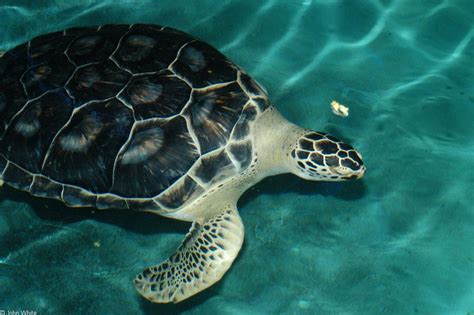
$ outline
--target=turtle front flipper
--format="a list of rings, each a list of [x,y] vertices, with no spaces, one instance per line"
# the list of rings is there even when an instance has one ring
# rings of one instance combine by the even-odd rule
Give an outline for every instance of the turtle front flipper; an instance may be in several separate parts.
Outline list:
[[[134,283],[139,293],[152,302],[158,303],[179,302],[209,287],[221,279],[224,274],[230,267],[237,255],[242,245],[244,236],[244,227],[236,207],[225,209],[202,224],[195,221],[175,254],[159,265],[147,268],[135,278]]]

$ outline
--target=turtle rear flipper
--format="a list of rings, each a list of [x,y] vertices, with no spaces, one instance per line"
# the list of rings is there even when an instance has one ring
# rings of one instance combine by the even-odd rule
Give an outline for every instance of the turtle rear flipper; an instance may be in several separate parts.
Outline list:
[[[152,302],[158,303],[179,302],[201,291],[219,281],[232,264],[242,246],[244,235],[244,227],[236,208],[232,207],[222,211],[217,215],[211,218],[202,225],[197,222],[193,223],[183,242],[175,254],[159,265],[147,268],[135,278],[134,283],[139,293]]]

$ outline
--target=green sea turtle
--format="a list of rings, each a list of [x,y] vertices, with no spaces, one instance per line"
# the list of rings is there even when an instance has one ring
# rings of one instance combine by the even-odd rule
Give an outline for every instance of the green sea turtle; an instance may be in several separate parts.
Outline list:
[[[37,37],[6,52],[0,60],[0,181],[37,196],[59,199],[69,206],[76,207],[118,208],[151,212],[171,218],[192,222],[192,226],[176,252],[161,264],[146,269],[135,278],[134,283],[139,293],[149,300],[160,303],[181,301],[216,283],[230,267],[244,242],[244,227],[236,208],[237,201],[244,191],[267,176],[283,173],[292,173],[304,179],[335,181],[361,178],[365,170],[360,154],[352,147],[329,135],[301,128],[287,121],[271,104],[264,89],[213,47],[181,31],[161,26],[136,24],[73,28]]]

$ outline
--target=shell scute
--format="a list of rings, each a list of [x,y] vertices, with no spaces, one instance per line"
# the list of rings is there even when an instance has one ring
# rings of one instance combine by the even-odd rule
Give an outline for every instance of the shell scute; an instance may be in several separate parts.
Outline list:
[[[258,114],[255,106],[251,105],[247,106],[246,105],[244,109],[243,109],[238,121],[237,121],[232,132],[232,139],[235,140],[241,140],[245,138],[249,135],[250,131],[250,122],[254,121]]]
[[[22,190],[26,190],[28,191],[31,184],[33,180],[33,176],[28,172],[22,169],[11,163],[9,163],[4,170],[2,176],[4,181],[9,183],[15,188]]]
[[[27,63],[30,66],[34,66],[45,62],[54,60],[57,56],[62,56],[73,36],[66,35],[62,32],[55,32],[53,33],[47,34],[36,37],[30,41],[28,50]]]
[[[125,199],[119,198],[118,197],[118,196],[113,195],[106,194],[102,195],[97,195],[97,198],[95,206],[99,209],[115,208],[120,209],[125,209],[129,207]]]
[[[193,87],[200,88],[215,84],[233,81],[237,80],[237,69],[228,59],[219,52],[207,44],[199,41],[198,41],[187,44],[181,51],[175,63],[173,64],[172,69],[179,75],[188,79],[191,83]]]
[[[66,127],[62,130],[51,144],[44,162],[43,173],[49,177],[59,182],[80,187],[85,187],[93,193],[107,193],[111,185],[114,161],[122,145],[129,136],[133,120],[131,111],[118,101],[113,101],[95,103],[85,107],[75,113]]]
[[[246,141],[242,142],[234,143],[229,146],[229,150],[235,159],[235,160],[239,161],[240,165],[240,169],[245,169],[251,164],[252,156],[252,145],[249,141]]]
[[[175,115],[181,112],[185,105],[189,100],[191,92],[191,88],[186,83],[175,76],[170,72],[161,72],[161,73],[145,75],[134,77],[126,88],[119,97],[134,108],[135,114],[137,119],[146,119],[158,117],[164,118]]]
[[[66,52],[66,53],[69,58],[75,65],[79,66],[91,63],[106,61],[116,49],[122,35],[129,27],[117,26],[121,28],[121,32],[116,29],[111,29],[104,27],[99,30],[94,28],[86,29],[82,32],[78,32],[78,36],[71,42]],[[68,34],[72,31],[68,30]]]
[[[232,162],[224,150],[223,150],[217,154],[202,158],[198,163],[193,173],[196,177],[200,179],[203,183],[209,184],[213,182],[217,181],[229,174],[236,173],[236,170]]]
[[[30,193],[34,194],[34,195],[42,197],[46,197],[56,199],[61,199],[62,191],[64,186],[59,184],[43,176],[37,175],[35,178],[30,190]]]
[[[185,174],[198,158],[199,154],[195,145],[187,129],[185,120],[181,117],[177,117],[169,121],[165,122],[153,121],[146,123],[134,129],[132,140],[120,154],[117,161],[114,184],[111,191],[119,195],[129,197],[144,197],[155,196],[162,192],[170,186],[179,178]],[[139,180],[129,180],[132,178],[139,178]],[[156,134],[160,134],[158,140]]]
[[[156,199],[159,203],[168,208],[174,209],[178,208],[186,202],[191,200],[202,193],[205,190],[200,186],[189,176],[186,176],[181,180],[173,187],[172,187],[157,198]]]
[[[26,72],[22,79],[24,86],[29,98],[35,98],[53,89],[63,87],[74,71],[74,66],[68,61],[66,56],[62,55],[51,60],[31,68]]]
[[[68,206],[75,207],[94,207],[96,204],[96,200],[97,196],[80,188],[65,185],[63,189],[62,195],[62,199]]]
[[[137,199],[129,198],[131,199],[126,199],[126,202],[128,206],[128,208],[133,210],[140,211],[148,211],[152,209],[156,209],[157,208],[157,204],[151,199]]]
[[[192,126],[196,133],[200,144],[202,153],[206,153],[224,146],[227,142],[234,126],[240,117],[242,109],[248,100],[248,97],[241,90],[237,83],[232,83],[223,87],[207,90],[200,92],[193,93],[193,98],[192,105],[189,107],[188,114],[191,118]]]
[[[77,70],[77,71],[65,87],[73,97],[76,103],[80,105],[89,101],[98,100],[104,100],[113,97],[121,90],[128,81],[131,75],[125,71],[116,66],[112,61],[109,60],[104,62],[96,64],[91,64]]]
[[[15,84],[8,85],[4,91],[0,91],[0,139],[3,135],[9,125],[11,120],[22,108],[26,104],[27,98],[21,85],[19,81]]]
[[[10,160],[26,169],[30,170],[34,173],[41,173],[41,167],[44,156],[55,135],[68,120],[73,110],[73,104],[67,97],[65,91],[49,92],[39,99],[30,103],[12,122],[0,144],[3,149],[3,154]]]
[[[134,73],[155,72],[165,69],[171,64],[176,57],[180,48],[186,43],[192,41],[192,37],[181,34],[172,34],[168,32],[163,32],[158,28],[153,26],[137,24],[133,26],[123,38],[118,49],[112,56],[120,66]]]

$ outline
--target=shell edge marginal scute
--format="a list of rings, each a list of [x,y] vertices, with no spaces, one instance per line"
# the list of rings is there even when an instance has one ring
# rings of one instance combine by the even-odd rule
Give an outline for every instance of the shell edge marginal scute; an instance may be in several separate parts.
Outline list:
[[[59,199],[65,203],[68,207],[87,207],[94,206],[100,209],[114,208],[114,205],[108,206],[97,207],[97,202],[100,198],[107,197],[120,201],[124,202],[124,208],[126,208],[129,201],[132,200],[136,202],[144,202],[142,203],[150,202],[155,197],[139,198],[127,198],[111,193],[106,193],[96,194],[84,188],[79,186],[61,183],[42,174],[36,174],[32,173],[20,166],[10,161],[0,154],[0,159],[4,159],[0,162],[7,162],[0,164],[3,169],[0,168],[0,179],[9,185],[20,190],[26,191],[38,197],[45,197],[55,199]],[[27,176],[31,177],[31,182],[21,187],[18,182],[9,181],[8,178],[5,178],[5,174],[10,171],[19,171],[26,174]],[[35,182],[40,179],[46,181],[50,184],[61,187],[61,192],[57,196],[54,194],[49,194],[48,191],[37,190],[33,190]],[[95,199],[95,204],[84,204],[72,202],[72,198],[67,201],[67,195],[64,194],[72,191],[79,192],[85,196],[88,196]],[[154,201],[153,202],[157,207],[161,205]],[[151,210],[162,210],[158,208],[148,209]]]

